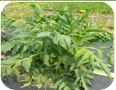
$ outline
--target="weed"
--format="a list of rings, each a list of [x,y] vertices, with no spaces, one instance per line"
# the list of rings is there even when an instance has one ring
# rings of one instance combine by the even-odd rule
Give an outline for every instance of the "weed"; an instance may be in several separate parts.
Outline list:
[[[48,86],[51,88],[57,88],[60,90],[78,90],[82,86],[85,90],[89,90],[88,89],[87,85],[91,85],[91,82],[89,80],[93,78],[93,70],[98,69],[103,70],[108,76],[110,79],[110,68],[108,68],[103,59],[103,54],[107,55],[108,57],[108,64],[113,67],[114,66],[113,61],[113,46],[101,46],[97,48],[92,47],[97,43],[102,44],[106,42],[110,42],[113,43],[113,35],[110,33],[104,30],[95,29],[93,24],[92,24],[85,19],[89,17],[89,12],[85,13],[82,17],[75,17],[71,10],[70,11],[66,9],[57,11],[58,15],[48,15],[42,14],[40,13],[41,9],[38,5],[37,3],[32,3],[31,6],[34,10],[34,15],[22,18],[16,20],[12,18],[10,18],[2,17],[2,29],[8,31],[7,35],[5,36],[10,35],[7,42],[6,40],[2,45],[2,51],[5,55],[8,51],[11,51],[12,55],[12,57],[2,61],[1,64],[2,64],[1,69],[2,79],[6,76],[8,76],[12,73],[16,75],[18,77],[23,77],[26,79],[22,81],[27,81],[22,88],[31,85],[37,86],[39,88]],[[108,52],[104,52],[103,49],[107,49],[108,48],[112,49]],[[94,54],[98,52],[98,55]],[[21,70],[18,68],[22,68]]]

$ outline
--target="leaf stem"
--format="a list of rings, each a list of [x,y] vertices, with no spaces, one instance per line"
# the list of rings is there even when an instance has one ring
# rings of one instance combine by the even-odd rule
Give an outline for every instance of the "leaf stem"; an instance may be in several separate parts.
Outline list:
[[[99,51],[101,51],[105,54],[109,54],[108,53],[99,49],[92,47],[86,47],[92,49]]]

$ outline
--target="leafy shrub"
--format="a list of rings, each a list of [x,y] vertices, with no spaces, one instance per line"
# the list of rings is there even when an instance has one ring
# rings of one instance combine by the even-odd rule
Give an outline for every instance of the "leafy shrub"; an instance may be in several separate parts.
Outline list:
[[[58,90],[76,90],[82,87],[86,90],[88,90],[87,85],[91,85],[90,81],[89,80],[93,78],[93,70],[97,69],[102,70],[110,77],[110,68],[108,68],[103,59],[103,54],[107,55],[108,57],[108,62],[112,67],[113,65],[113,57],[112,59],[113,51],[113,47],[105,46],[101,46],[97,48],[93,47],[96,43],[102,44],[106,42],[113,42],[113,36],[112,34],[108,32],[103,30],[95,29],[95,27],[91,22],[87,22],[85,19],[89,17],[89,13],[85,13],[82,17],[75,17],[72,12],[63,11],[59,11],[58,10],[57,15],[45,15],[40,13],[40,7],[35,3],[31,5],[34,9],[35,15],[16,20],[13,20],[10,24],[8,28],[12,31],[12,34],[8,41],[3,43],[2,46],[2,51],[5,55],[8,51],[11,51],[12,55],[12,57],[2,61],[2,79],[6,76],[8,76],[12,73],[19,77],[29,78],[23,81],[27,81],[27,83],[25,83],[23,87],[31,85],[38,86],[36,87],[41,88],[42,86],[46,88],[48,86],[52,88],[58,88]],[[102,50],[107,48],[111,48],[111,51],[108,53]]]

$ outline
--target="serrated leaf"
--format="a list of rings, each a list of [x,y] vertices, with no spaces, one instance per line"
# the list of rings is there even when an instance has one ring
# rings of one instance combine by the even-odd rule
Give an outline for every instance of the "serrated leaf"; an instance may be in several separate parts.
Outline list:
[[[13,71],[14,70],[10,67],[6,69],[7,76],[11,74]]]
[[[53,43],[57,45],[58,45],[59,41],[59,37],[57,33],[53,39]]]
[[[79,83],[80,78],[77,74],[77,77],[75,81],[76,86],[78,81]]]
[[[32,38],[36,37],[36,34],[32,32],[22,32],[17,35],[11,38],[11,40],[22,38]]]
[[[81,80],[82,78],[81,82],[82,80],[82,85],[85,90],[89,90],[83,77],[82,75]]]
[[[86,52],[86,48],[84,47],[80,49],[77,49],[76,51],[75,58],[75,62],[76,60],[77,62],[80,57],[81,56]]]
[[[111,75],[109,68],[103,63],[100,63],[102,68],[108,76],[109,78]]]
[[[70,87],[66,86],[63,90],[71,90]]]
[[[22,62],[23,64],[23,66],[27,73],[28,72],[29,72],[31,65],[32,61],[32,57],[30,57],[28,58]]]
[[[114,66],[114,54],[113,54],[109,56],[108,57],[108,63],[113,66]]]
[[[44,61],[44,65],[45,64],[49,66],[50,65],[49,62],[49,56],[46,52],[43,56]]]
[[[79,70],[77,69],[74,70],[76,75],[80,74],[79,73]]]
[[[38,34],[37,37],[41,38],[44,37],[50,37],[51,36],[51,32],[42,32]]]
[[[65,41],[68,48],[72,47],[71,46],[72,40],[71,38],[67,36],[67,37],[64,38]]]
[[[57,45],[58,45],[58,44],[62,46],[62,47],[67,49],[67,48],[71,47],[72,40],[71,37],[65,35],[61,35],[61,34],[57,32],[56,34],[55,32],[55,37],[53,37],[53,43]]]
[[[99,46],[98,49],[106,49],[111,48],[111,46]]]
[[[85,53],[82,57],[77,63],[76,67],[79,67],[80,66],[87,61],[88,61],[89,55],[88,53]]]
[[[66,44],[64,40],[62,40],[58,43],[64,48],[66,48]]]
[[[57,86],[53,83],[51,83],[50,85],[50,89],[51,88],[57,89]]]
[[[38,89],[42,88],[42,83],[40,83],[37,85]]]
[[[17,67],[22,65],[22,63],[19,59],[19,61],[17,61],[15,65],[12,67]]]
[[[46,82],[47,81],[47,77],[46,76],[42,76],[41,79],[42,82]]]
[[[74,70],[75,66],[75,64],[71,64],[70,69],[70,70]]]
[[[17,53],[21,46],[21,44],[19,44],[15,46],[12,51],[12,55],[15,55]]]
[[[3,65],[8,65],[15,64],[19,59],[18,60],[19,56],[20,55],[16,55],[16,56],[9,58],[6,60],[2,60],[1,63]]]
[[[6,52],[11,50],[15,45],[15,43],[9,42],[5,43],[4,46],[3,44],[1,48],[2,52],[6,53]]]
[[[58,89],[59,90],[61,90],[67,85],[64,83],[65,82],[61,83]]]
[[[13,68],[13,73],[17,76],[21,75],[20,74],[20,73],[17,68],[13,67],[12,70]]]
[[[100,68],[100,64],[97,62],[92,62],[92,67],[95,68]]]
[[[98,58],[102,59],[103,58],[103,54],[102,51],[98,50]]]
[[[58,79],[55,83],[55,84],[57,87],[60,83],[61,85],[62,80],[60,79],[59,81]]]
[[[14,64],[18,61],[16,59],[14,60],[5,60],[0,63],[3,65],[9,65]]]
[[[92,86],[92,85],[90,81],[86,79],[86,83],[90,86]]]
[[[92,79],[93,79],[95,78],[91,75],[87,75],[87,78]]]

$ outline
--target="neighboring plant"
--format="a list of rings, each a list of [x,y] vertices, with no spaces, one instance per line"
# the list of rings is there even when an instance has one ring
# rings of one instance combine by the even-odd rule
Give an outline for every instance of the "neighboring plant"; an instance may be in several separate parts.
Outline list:
[[[65,12],[61,13],[60,10],[57,15],[45,15],[40,13],[40,7],[35,3],[33,3],[32,6],[34,9],[35,14],[32,16],[13,21],[9,26],[9,30],[14,30],[12,35],[6,43],[5,41],[2,45],[2,51],[5,55],[8,51],[11,51],[12,55],[12,57],[7,59],[8,60],[2,60],[2,64],[1,68],[2,72],[2,79],[6,76],[8,76],[12,73],[16,75],[18,77],[20,77],[29,78],[23,81],[27,81],[27,83],[25,83],[23,87],[31,85],[37,86],[39,88],[44,87],[45,89],[48,85],[51,88],[55,88],[59,90],[77,90],[81,87],[82,87],[86,90],[88,90],[87,85],[91,86],[90,79],[93,79],[93,71],[96,69],[103,70],[110,78],[110,68],[108,68],[103,59],[103,54],[107,55],[108,57],[108,64],[112,66],[114,65],[113,62],[113,47],[111,46],[101,46],[97,48],[94,47],[94,45],[99,43],[101,45],[106,42],[113,42],[113,35],[110,33],[106,31],[97,29],[94,29],[95,27],[92,23],[85,20],[89,15],[89,13],[85,13],[82,17],[75,17],[72,12]],[[111,52],[106,52],[102,50],[104,49],[108,49],[106,48],[111,48]]]
[[[114,25],[108,25],[108,28],[113,29],[114,29]]]
[[[98,21],[96,22],[98,27],[100,28],[107,27],[108,26],[108,22],[106,21]]]

